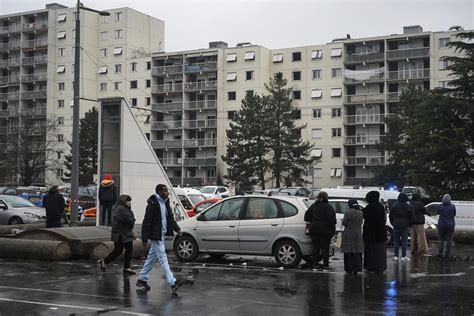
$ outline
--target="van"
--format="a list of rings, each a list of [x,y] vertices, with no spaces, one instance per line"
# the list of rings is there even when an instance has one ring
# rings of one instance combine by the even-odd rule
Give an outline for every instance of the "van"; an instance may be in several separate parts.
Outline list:
[[[176,194],[180,200],[183,206],[186,210],[191,210],[194,206],[200,202],[205,200],[206,199],[204,195],[198,190],[197,189],[189,188],[173,187],[173,189]]]
[[[360,200],[365,200],[366,194],[371,191],[376,191],[380,193],[380,200],[388,204],[389,208],[395,201],[396,203],[399,193],[398,191],[386,190],[381,189],[377,188],[367,187],[361,187],[356,189],[352,188],[342,187],[344,188],[339,187],[335,188],[323,188],[320,190],[328,193],[329,198],[339,198],[350,199],[352,198]]]
[[[474,202],[470,201],[450,201],[456,208],[455,226],[455,230],[460,231],[474,231]],[[426,205],[427,212],[437,223],[438,217],[437,209],[441,202],[433,202]]]

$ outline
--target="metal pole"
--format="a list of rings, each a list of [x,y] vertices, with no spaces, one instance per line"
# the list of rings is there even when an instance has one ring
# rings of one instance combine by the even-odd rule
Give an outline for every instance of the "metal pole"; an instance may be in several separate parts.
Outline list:
[[[79,129],[80,111],[79,106],[80,98],[79,100],[80,78],[80,2],[77,0],[76,13],[75,40],[74,76],[74,82],[73,89],[74,93],[73,106],[73,118],[72,141],[72,158],[71,181],[71,190],[70,225],[75,225],[78,217],[78,202],[79,180]]]

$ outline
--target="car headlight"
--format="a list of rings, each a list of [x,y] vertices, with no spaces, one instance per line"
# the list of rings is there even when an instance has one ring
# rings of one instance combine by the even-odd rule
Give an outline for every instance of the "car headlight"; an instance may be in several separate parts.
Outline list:
[[[31,213],[29,213],[25,212],[24,215],[29,218],[36,219],[41,219],[41,216]]]

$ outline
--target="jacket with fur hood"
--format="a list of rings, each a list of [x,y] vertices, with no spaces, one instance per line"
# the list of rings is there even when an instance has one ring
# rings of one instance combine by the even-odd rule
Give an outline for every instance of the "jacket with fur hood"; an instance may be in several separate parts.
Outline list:
[[[99,202],[102,204],[115,204],[117,201],[117,189],[113,180],[109,181],[102,181],[99,188]]]

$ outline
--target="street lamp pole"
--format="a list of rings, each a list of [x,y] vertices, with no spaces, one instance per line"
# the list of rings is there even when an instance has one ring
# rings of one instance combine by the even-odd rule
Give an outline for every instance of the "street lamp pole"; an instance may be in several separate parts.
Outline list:
[[[73,118],[72,141],[72,156],[71,179],[71,197],[70,220],[70,225],[75,225],[78,218],[78,202],[79,180],[79,153],[80,105],[80,98],[79,94],[80,86],[80,11],[81,9],[97,13],[103,16],[110,16],[108,12],[94,10],[83,6],[81,2],[77,0],[76,10],[75,33],[75,49],[74,68],[73,99]]]

